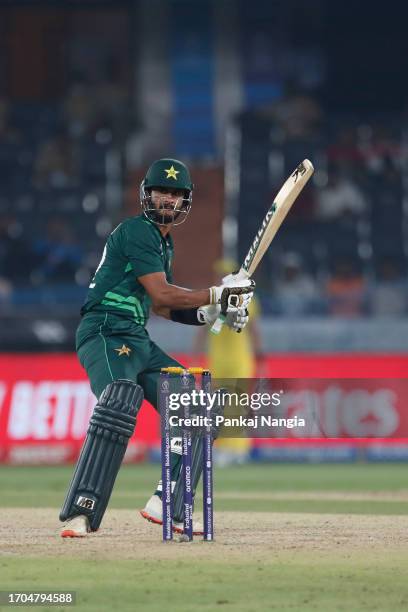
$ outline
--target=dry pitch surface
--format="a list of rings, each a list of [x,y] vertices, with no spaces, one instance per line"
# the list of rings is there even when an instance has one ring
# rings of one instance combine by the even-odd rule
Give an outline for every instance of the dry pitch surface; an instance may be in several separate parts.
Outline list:
[[[136,511],[115,509],[108,512],[100,531],[81,539],[63,539],[59,537],[59,526],[56,509],[1,508],[0,513],[0,555],[42,558],[74,556],[79,559],[134,559],[143,560],[166,559],[189,559],[238,558],[244,556],[246,560],[277,559],[283,555],[300,552],[326,554],[346,557],[355,554],[366,554],[372,557],[378,554],[395,553],[405,555],[408,562],[408,516],[325,514],[222,512],[216,513],[216,542],[204,544],[199,537],[193,543],[180,543],[176,540],[165,544],[161,542],[161,527],[147,522]]]

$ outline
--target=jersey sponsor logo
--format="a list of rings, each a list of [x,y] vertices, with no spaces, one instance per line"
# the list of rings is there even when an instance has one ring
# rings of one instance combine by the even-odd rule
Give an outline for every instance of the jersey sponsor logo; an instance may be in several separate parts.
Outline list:
[[[131,349],[124,344],[122,344],[122,347],[117,348],[113,349],[117,352],[118,352],[118,356],[124,355],[129,356],[131,352]]]
[[[173,165],[168,169],[163,170],[167,173],[166,179],[171,178],[172,178],[177,181],[177,174],[181,171],[177,171],[174,167]]]

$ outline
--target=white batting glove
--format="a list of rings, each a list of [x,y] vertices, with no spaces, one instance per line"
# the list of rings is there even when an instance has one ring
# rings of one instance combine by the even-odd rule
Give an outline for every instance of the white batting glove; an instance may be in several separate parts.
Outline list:
[[[244,329],[247,324],[249,319],[247,308],[240,308],[233,312],[229,312],[226,317],[225,323],[229,328],[238,333],[239,333]],[[202,306],[197,309],[197,317],[199,322],[211,325],[216,321],[221,311],[221,306],[218,305]]]
[[[241,279],[239,271],[235,273],[231,273],[227,275],[222,278],[222,284],[228,286],[235,282],[243,280],[246,280],[247,277],[243,276]]]
[[[245,308],[239,308],[236,312],[232,312],[228,313],[226,317],[225,324],[234,331],[240,334],[247,324],[249,320],[248,310]]]
[[[236,311],[240,308],[247,308],[253,296],[253,291],[255,287],[255,282],[251,279],[239,280],[241,281],[234,280],[230,283],[219,286],[210,287],[210,305],[220,305],[222,313],[232,312]]]
[[[212,325],[218,317],[221,311],[221,305],[210,305],[208,306],[202,306],[197,309],[197,318],[200,323],[205,323],[209,325]]]

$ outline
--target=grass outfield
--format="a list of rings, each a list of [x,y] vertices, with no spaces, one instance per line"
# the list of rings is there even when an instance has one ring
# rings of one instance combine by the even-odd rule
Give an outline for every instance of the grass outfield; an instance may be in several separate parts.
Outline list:
[[[408,609],[408,589],[405,570],[408,562],[408,466],[403,464],[309,465],[278,465],[274,464],[218,469],[215,475],[216,543],[162,544],[160,528],[144,522],[134,510],[144,505],[158,476],[159,466],[144,465],[124,466],[119,475],[103,529],[84,540],[61,540],[57,534],[57,516],[72,469],[63,467],[47,468],[0,467],[0,590],[69,589],[78,592],[75,610],[94,611],[115,610],[179,611],[206,610],[349,611],[378,610],[382,612]],[[68,609],[55,606],[41,610]]]
[[[408,514],[408,504],[395,494],[408,492],[408,466],[404,464],[391,464],[384,464],[325,465],[269,464],[250,465],[215,470],[215,499],[216,511],[253,511],[256,504],[256,511],[353,513]],[[72,467],[4,467],[0,468],[1,499],[0,507],[59,507],[63,500],[66,488],[72,473]],[[118,476],[110,504],[110,508],[142,508],[152,492],[159,477],[160,466],[156,465],[140,464],[123,466]],[[359,493],[377,493],[378,497],[371,495],[357,497]],[[338,499],[333,499],[329,493],[339,493]]]
[[[393,612],[406,610],[408,605],[408,592],[403,558],[383,559],[375,563],[361,556],[348,559],[320,558],[302,553],[297,555],[282,555],[277,559],[252,565],[242,561],[200,561],[194,564],[181,560],[172,564],[160,560],[147,562],[124,560],[120,562],[64,560],[41,559],[34,562],[21,559],[10,559],[1,566],[2,585],[14,584],[14,589],[45,588],[56,590],[64,587],[76,590],[77,604],[71,609],[91,612],[145,610],[149,612],[177,611],[184,612],[221,610],[242,612],[270,610],[278,611],[327,612],[339,611],[356,612],[366,611]],[[40,610],[68,610],[71,608],[41,607]]]

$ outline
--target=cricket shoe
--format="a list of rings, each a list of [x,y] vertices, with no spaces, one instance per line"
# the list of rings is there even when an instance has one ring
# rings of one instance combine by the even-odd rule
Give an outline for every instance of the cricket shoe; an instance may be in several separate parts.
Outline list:
[[[61,537],[66,538],[66,537],[75,538],[85,537],[91,530],[88,518],[84,515],[79,515],[67,520],[60,532]]]
[[[141,516],[147,520],[156,524],[162,524],[162,500],[158,495],[154,494],[148,501],[144,509],[140,511]],[[198,521],[193,515],[193,535],[198,536],[203,535],[203,527],[200,521]],[[173,521],[173,531],[180,534],[184,534],[184,527],[183,522]]]

